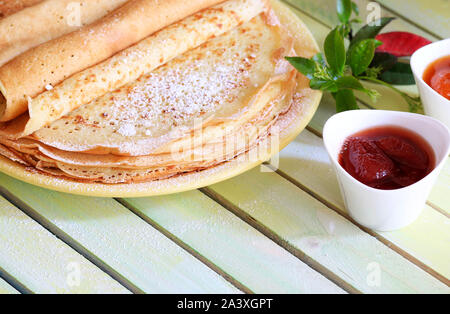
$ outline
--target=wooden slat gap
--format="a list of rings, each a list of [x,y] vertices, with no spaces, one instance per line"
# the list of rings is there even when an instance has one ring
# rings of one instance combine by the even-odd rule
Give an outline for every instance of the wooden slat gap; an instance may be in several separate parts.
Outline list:
[[[378,233],[361,225],[354,220],[350,215],[338,207],[328,201],[284,172],[278,169],[274,169],[268,165],[267,165],[279,175],[299,188],[303,191],[316,199],[335,212],[351,222],[363,231],[367,233],[375,238],[386,246],[400,255],[426,272],[449,287],[450,287],[450,280],[445,277],[428,266],[401,248],[384,237]]]
[[[383,4],[376,0],[373,1],[377,2],[380,5],[382,9],[397,16],[405,21],[410,24],[425,32],[438,39],[442,41],[443,37],[426,28],[407,17],[396,10],[387,7]]]
[[[442,37],[427,29],[426,29],[408,18],[387,7],[375,0],[380,6],[380,7],[388,13],[392,14],[395,18],[401,19],[406,22],[429,34],[429,35],[438,39],[443,39]],[[296,9],[300,11],[307,16],[312,19],[324,26],[331,28],[335,27],[335,25],[332,25],[322,21],[317,18],[309,13],[305,11],[300,7],[298,7],[292,3],[288,2],[289,1],[282,0],[284,4],[286,4],[292,8]]]
[[[82,245],[68,235],[52,223],[6,189],[2,186],[0,186],[0,195],[3,197],[26,215],[35,221],[45,229],[89,261],[98,268],[131,292],[135,294],[144,294],[144,291],[139,288],[122,276],[107,264],[91,253]]]
[[[198,190],[201,192],[251,226],[257,230],[304,263],[317,272],[350,294],[361,294],[363,293],[335,274],[330,270],[305,254],[305,253],[292,245],[287,241],[283,239],[270,229],[268,228],[253,217],[216,192],[207,187]]]
[[[299,11],[313,20],[318,23],[327,28],[330,28],[330,30],[332,26],[324,22],[316,17],[296,6],[290,2],[283,0],[282,0],[283,4],[287,5],[289,7]]]
[[[427,205],[428,205],[439,213],[443,215],[447,218],[450,219],[450,213],[446,211],[440,207],[436,205],[430,201],[427,201]]]
[[[226,280],[227,281],[238,289],[247,294],[254,294],[254,292],[236,279],[234,278],[225,271],[216,265],[200,253],[164,228],[160,225],[147,216],[142,213],[124,199],[116,198],[115,200],[118,202],[155,229],[195,258],[204,264]]]
[[[2,279],[8,284],[20,293],[23,294],[34,294],[34,292],[27,287],[11,275],[8,273],[0,266],[0,279]]]
[[[313,128],[314,127],[308,126],[307,125],[306,130],[312,133],[316,136],[320,138],[322,138],[322,135],[320,131]]]

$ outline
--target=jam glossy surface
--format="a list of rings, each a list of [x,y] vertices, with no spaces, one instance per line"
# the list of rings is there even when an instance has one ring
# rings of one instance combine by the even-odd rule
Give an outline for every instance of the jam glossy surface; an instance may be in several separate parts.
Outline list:
[[[429,174],[435,168],[435,155],[430,145],[419,135],[413,132],[403,128],[392,126],[383,126],[381,127],[371,128],[358,133],[348,138],[345,142],[339,156],[339,162],[344,169],[357,180],[371,187],[384,190],[392,190],[402,188],[413,184],[419,181]]]
[[[450,100],[450,55],[439,59],[430,64],[427,68],[424,74],[423,78],[426,83],[432,88],[440,94],[446,98]]]

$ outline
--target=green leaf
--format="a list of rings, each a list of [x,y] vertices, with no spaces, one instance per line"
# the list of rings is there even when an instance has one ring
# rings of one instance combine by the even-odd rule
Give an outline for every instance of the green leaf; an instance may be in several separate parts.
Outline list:
[[[336,101],[336,109],[338,113],[350,110],[358,110],[359,108],[357,104],[355,96],[352,90],[346,89],[342,89],[333,95]]]
[[[351,19],[349,23],[355,24],[359,24],[363,22],[362,21],[360,18],[353,18],[355,19]]]
[[[310,82],[310,87],[315,90],[319,90],[326,91],[333,93],[334,93],[338,91],[338,88],[335,82],[333,81],[326,81],[314,79],[313,78]]]
[[[316,70],[316,62],[312,60],[301,57],[286,57],[286,60],[300,72],[306,76],[310,79],[312,79]]]
[[[358,42],[365,39],[372,39],[376,37],[385,26],[386,26],[396,18],[389,17],[389,18],[384,17],[380,19],[362,27],[355,35],[352,41],[350,46],[352,46]]]
[[[358,42],[350,48],[349,53],[348,62],[352,70],[353,74],[357,76],[365,72],[371,63],[374,57],[376,48],[379,43],[374,39],[366,39]]]
[[[391,54],[383,52],[376,52],[370,67],[378,67],[382,69],[382,72],[386,71],[392,68],[398,62],[398,58],[395,56]]]
[[[366,94],[375,102],[378,97],[379,97],[379,93],[375,90],[371,89],[368,89],[364,87],[359,79],[352,76],[346,76],[340,78],[336,80],[336,84],[339,89],[349,89],[363,92]]]
[[[337,11],[338,17],[341,22],[345,24],[348,23],[349,20],[352,13],[352,4],[351,0],[338,0],[337,3]]]
[[[320,64],[325,67],[327,66],[326,61],[325,61],[322,53],[317,53],[312,59],[316,62]]]
[[[415,80],[411,68],[409,64],[399,62],[399,63],[395,64],[391,69],[381,74],[380,79],[385,82],[390,84],[397,85],[411,85],[415,84]]]
[[[377,78],[379,78],[380,74],[383,73],[383,69],[380,67],[370,67],[365,71],[364,75],[368,77]]]
[[[324,46],[325,55],[328,63],[331,69],[334,73],[338,75],[342,75],[343,73],[346,62],[346,51],[345,47],[344,40],[338,28],[336,28],[330,32],[325,41]]]
[[[359,8],[357,4],[356,3],[352,1],[351,5],[352,7],[353,12],[358,16],[359,16]]]
[[[358,79],[352,76],[343,76],[345,77],[340,77],[340,78],[336,80],[336,85],[337,85],[339,89],[351,89],[363,91],[366,89],[364,87]]]

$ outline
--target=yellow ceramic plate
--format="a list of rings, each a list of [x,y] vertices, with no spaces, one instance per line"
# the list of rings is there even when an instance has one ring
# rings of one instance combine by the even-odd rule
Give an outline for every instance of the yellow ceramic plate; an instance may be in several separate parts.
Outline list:
[[[88,196],[105,197],[143,197],[176,193],[204,187],[236,176],[257,166],[270,159],[275,152],[271,151],[268,138],[251,151],[219,166],[202,171],[183,175],[168,179],[154,182],[112,185],[78,183],[49,176],[29,171],[24,167],[5,158],[0,156],[0,171],[15,178],[28,183],[56,191]],[[308,88],[308,83],[305,79],[300,88],[303,97],[300,106],[295,106],[276,123],[281,131],[279,146],[280,150],[289,144],[306,126],[311,120],[319,105],[322,94],[317,91],[313,91]],[[310,57],[318,51],[318,46],[310,32],[299,18],[283,4],[274,0],[272,4],[281,21],[290,31],[296,40],[296,50],[301,56]],[[251,156],[258,156],[258,160],[252,160]]]

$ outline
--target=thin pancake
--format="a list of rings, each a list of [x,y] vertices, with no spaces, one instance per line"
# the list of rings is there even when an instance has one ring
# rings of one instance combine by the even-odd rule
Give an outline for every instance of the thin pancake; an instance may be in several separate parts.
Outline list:
[[[154,34],[137,44],[121,52],[100,64],[85,70],[72,76],[53,89],[43,93],[34,99],[30,100],[28,105],[30,118],[22,135],[28,135],[36,131],[76,109],[109,92],[116,90],[124,85],[134,81],[144,74],[150,72],[176,57],[206,42],[211,38],[220,36],[255,17],[265,10],[265,0],[232,0],[197,13]]]
[[[4,65],[0,69],[0,91],[4,98],[0,97],[0,121],[9,121],[26,112],[28,97],[35,97],[44,91],[50,85],[55,86],[70,76],[109,58],[116,53],[132,45],[153,33],[169,25],[201,10],[224,1],[222,0],[198,0],[194,1],[174,0],[132,0],[110,14],[97,21],[78,30],[60,37],[29,50]]]
[[[294,89],[296,87],[295,72],[284,60],[284,56],[293,53],[293,43],[286,30],[276,24],[276,19],[271,13],[254,19],[237,29],[175,59],[151,74],[164,70],[158,78],[165,78],[170,69],[182,74],[175,77],[180,86],[185,86],[185,77],[201,74],[206,68],[197,65],[196,61],[206,59],[206,64],[221,65],[218,59],[227,57],[224,51],[231,51],[228,63],[237,65],[239,76],[246,78],[233,88],[240,91],[234,98],[222,97],[195,118],[203,118],[206,122],[199,127],[189,119],[192,111],[180,117],[179,112],[171,112],[164,117],[173,125],[164,133],[151,133],[161,127],[144,127],[145,135],[157,145],[151,148],[146,147],[148,143],[140,142],[144,151],[148,149],[149,155],[132,154],[97,145],[103,140],[102,136],[96,139],[97,146],[87,151],[66,151],[41,143],[37,137],[16,141],[11,144],[6,143],[10,151],[20,156],[36,169],[50,175],[81,182],[99,182],[108,184],[133,183],[165,179],[214,167],[254,149],[260,142],[264,142],[272,131],[271,127],[279,121],[289,109],[292,104],[298,109],[297,103],[292,101]],[[190,89],[182,90],[176,97],[163,99],[161,107],[168,105],[183,108],[192,101],[192,94],[196,90]],[[123,119],[126,127],[119,132],[124,123],[115,131],[121,135],[116,138],[133,141],[136,134],[130,126],[129,119]],[[164,89],[159,89],[145,98],[141,105],[154,105],[155,96],[167,96],[162,90],[167,89],[168,85],[163,85]],[[130,84],[133,88],[124,91],[123,105],[126,101],[134,100],[139,82],[134,82],[138,85]],[[74,117],[80,125],[86,124],[85,115],[87,105],[78,109],[80,114]],[[194,84],[202,93],[194,95],[211,96],[210,92],[205,85],[198,84],[199,80],[194,80]],[[91,121],[88,126],[93,133],[101,132],[98,121]],[[228,83],[236,77],[232,74],[223,76],[223,81]],[[186,153],[180,160],[173,153],[178,152],[177,147]],[[178,122],[174,127],[173,122],[181,118],[181,126],[174,135],[171,131],[179,127]],[[262,77],[261,83],[254,84],[254,77]],[[140,81],[147,83],[151,77],[145,75]],[[71,123],[62,119],[63,127]],[[259,65],[252,58],[263,60]],[[60,129],[46,128],[57,133]],[[145,113],[145,108],[141,107],[139,113]],[[191,60],[186,55],[196,55]],[[202,130],[199,136],[195,131]],[[134,131],[141,126],[135,125]],[[181,60],[190,60],[184,64]],[[244,69],[239,64],[246,64]],[[171,132],[169,138],[164,136]],[[232,103],[237,99],[239,104]],[[97,152],[102,155],[92,155]],[[210,89],[217,92],[217,88]],[[220,52],[217,58],[216,51]]]
[[[0,167],[5,173],[23,181],[43,187],[66,193],[103,197],[143,197],[181,192],[207,186],[235,176],[260,164],[262,160],[267,160],[280,149],[284,147],[300,133],[311,119],[320,101],[321,93],[317,91],[312,91],[309,87],[309,81],[299,74],[298,79],[299,85],[291,107],[288,112],[280,116],[274,127],[279,129],[280,145],[270,146],[271,138],[262,138],[256,147],[247,153],[238,156],[228,162],[218,165],[214,165],[207,169],[202,171],[175,176],[169,179],[151,182],[126,184],[109,185],[71,180],[58,174],[49,175],[23,167],[1,157]],[[319,51],[311,34],[306,27],[287,6],[282,4],[275,0],[274,7],[283,24],[288,26],[291,34],[295,34],[296,41],[296,47],[306,47],[296,53],[310,58]],[[260,152],[257,159],[248,159],[255,150]]]
[[[51,125],[34,133],[33,138],[45,144],[62,150],[98,154],[112,154],[135,156],[151,154],[157,149],[184,136],[192,130],[198,120],[207,121],[211,124],[221,123],[224,119],[231,123],[246,112],[254,99],[263,96],[270,86],[269,81],[276,76],[291,71],[283,57],[291,52],[292,42],[279,26],[268,24],[264,16],[260,16],[238,28],[195,49],[175,59],[151,73],[143,76],[135,82],[79,108]]]
[[[45,0],[3,0],[5,1],[0,1],[0,19],[13,14],[27,7],[29,7],[44,1]]]
[[[222,138],[214,138],[207,142],[201,142],[196,145],[195,141],[191,141],[192,145],[185,150],[174,153],[135,157],[128,157],[109,155],[95,155],[67,152],[46,146],[33,140],[23,139],[18,141],[0,140],[3,143],[14,151],[23,154],[29,154],[41,161],[53,163],[64,164],[72,167],[113,168],[138,169],[167,167],[172,166],[185,167],[200,167],[206,163],[222,162],[248,150],[250,146],[254,145],[258,138],[264,135],[279,116],[289,108],[290,101],[295,84],[294,80],[288,79],[283,89],[287,93],[281,93],[276,99],[267,103],[264,109],[257,113],[241,127],[223,133]]]
[[[68,33],[74,31],[99,19],[129,0],[80,0],[76,2],[72,0],[46,0],[7,17],[0,20],[0,66],[29,49]],[[79,13],[79,21],[77,15]]]

